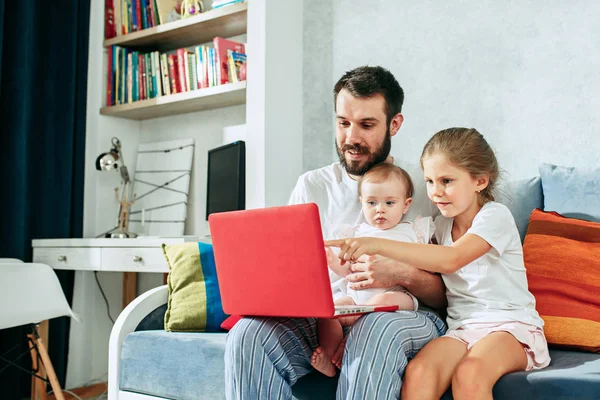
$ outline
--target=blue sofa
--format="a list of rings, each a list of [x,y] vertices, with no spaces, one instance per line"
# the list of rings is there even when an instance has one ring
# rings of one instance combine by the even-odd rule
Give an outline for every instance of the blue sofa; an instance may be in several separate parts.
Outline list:
[[[209,399],[224,399],[224,363],[223,358],[226,333],[171,333],[163,330],[163,320],[168,295],[166,285],[152,290],[139,297],[121,313],[111,333],[109,349],[109,399],[155,399],[162,398],[184,400]],[[494,399],[600,399],[600,354],[556,349],[551,349],[552,362],[548,368],[539,371],[512,373],[503,377],[494,388]],[[525,234],[530,213],[535,208],[543,208],[544,202],[540,177],[512,182],[501,189],[501,201],[510,208],[514,216],[522,238]],[[335,399],[336,380],[313,372],[300,380],[293,388],[295,399]],[[451,393],[446,393],[442,399],[452,399]]]

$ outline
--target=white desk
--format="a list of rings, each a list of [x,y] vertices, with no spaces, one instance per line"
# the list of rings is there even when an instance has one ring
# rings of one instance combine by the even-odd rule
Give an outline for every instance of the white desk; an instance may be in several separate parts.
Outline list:
[[[48,264],[54,269],[100,271],[141,272],[169,272],[161,247],[163,243],[168,245],[187,242],[199,241],[199,237],[191,236],[173,238],[160,238],[110,239],[32,239],[33,255],[33,262]]]
[[[123,307],[129,304],[136,296],[136,272],[168,273],[168,267],[161,248],[163,243],[168,245],[187,242],[200,241],[197,236],[184,236],[174,238],[146,237],[131,239],[32,239],[33,255],[33,262],[46,264],[54,269],[65,270],[101,271],[124,272],[123,301]]]

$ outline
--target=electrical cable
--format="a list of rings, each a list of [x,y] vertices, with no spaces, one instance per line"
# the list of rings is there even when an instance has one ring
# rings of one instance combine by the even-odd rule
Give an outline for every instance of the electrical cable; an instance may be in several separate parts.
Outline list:
[[[115,321],[112,317],[110,313],[110,309],[108,301],[106,296],[99,281],[97,274],[98,271],[94,271],[95,280],[96,280],[98,287],[99,288],[106,305],[106,309],[108,318],[109,318],[114,325]]]

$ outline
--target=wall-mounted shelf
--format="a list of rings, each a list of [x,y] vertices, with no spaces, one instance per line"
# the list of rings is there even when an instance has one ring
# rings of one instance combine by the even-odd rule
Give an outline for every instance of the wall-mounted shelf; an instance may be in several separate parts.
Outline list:
[[[168,50],[195,45],[211,41],[215,36],[230,37],[246,33],[247,25],[247,3],[241,3],[205,12],[193,17],[163,24],[158,26],[109,39],[104,41],[104,47],[115,45],[137,49]]]
[[[162,117],[235,105],[245,104],[246,100],[246,81],[243,82],[233,83],[165,96],[139,101],[132,103],[101,108],[100,114],[108,116],[118,117],[137,120],[143,120]]]

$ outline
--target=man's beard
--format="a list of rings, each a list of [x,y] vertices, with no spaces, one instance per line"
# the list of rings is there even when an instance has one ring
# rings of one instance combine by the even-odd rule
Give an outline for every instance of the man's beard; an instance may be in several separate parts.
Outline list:
[[[362,176],[369,170],[376,165],[385,161],[390,153],[391,147],[391,137],[388,130],[381,146],[372,153],[365,147],[358,144],[352,145],[343,145],[341,149],[336,142],[336,149],[340,162],[344,168],[349,174],[357,176]],[[349,150],[352,150],[361,154],[368,154],[369,156],[366,161],[353,160],[347,161],[344,154]]]

